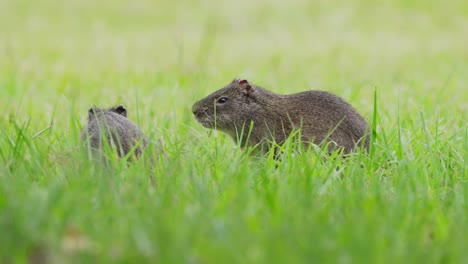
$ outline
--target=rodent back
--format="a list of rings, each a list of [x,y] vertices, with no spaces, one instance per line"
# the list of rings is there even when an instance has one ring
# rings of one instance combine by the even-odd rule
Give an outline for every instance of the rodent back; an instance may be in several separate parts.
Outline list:
[[[311,119],[320,119],[322,123],[342,121],[357,122],[361,125],[366,125],[367,123],[357,111],[348,103],[340,97],[325,91],[315,90],[312,90],[284,96],[280,102],[285,112],[288,112],[291,117],[298,117],[305,118],[305,116]]]
[[[366,120],[348,103],[340,97],[325,91],[313,90],[287,95],[274,94],[263,88],[256,86],[255,91],[250,98],[250,102],[248,114],[248,118],[254,121],[254,131],[256,125],[259,132],[266,138],[273,138],[276,142],[281,144],[289,135],[293,129],[300,129],[303,139],[314,142],[318,144],[324,140],[333,141],[339,146],[343,147],[347,150],[351,150],[354,146],[362,137],[366,137],[366,149],[368,146],[368,138],[367,136],[369,128]]]
[[[140,138],[145,136],[139,130],[135,123],[126,118],[127,112],[123,106],[119,106],[107,109],[91,108],[88,113],[88,125],[83,132],[82,137],[84,139],[89,138],[91,146],[94,148],[101,148],[103,143],[102,139],[119,147],[119,155],[122,156],[129,152]],[[147,143],[146,136],[141,144],[145,147]],[[135,154],[139,154],[140,150],[138,147]]]
[[[369,127],[367,121],[358,113],[356,109],[340,97],[325,91],[312,90],[285,96],[283,101],[290,106],[286,107],[289,117],[296,125],[300,123],[304,136],[315,136],[318,141],[324,140],[326,137],[349,150],[359,141],[364,137],[366,149],[368,148],[369,138]]]

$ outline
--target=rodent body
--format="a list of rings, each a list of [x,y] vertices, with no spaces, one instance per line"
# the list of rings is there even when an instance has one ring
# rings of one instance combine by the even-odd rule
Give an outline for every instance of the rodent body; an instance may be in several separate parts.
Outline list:
[[[88,124],[81,134],[83,140],[89,140],[90,146],[94,149],[102,149],[105,139],[110,146],[116,146],[119,157],[125,157],[134,147],[135,149],[134,153],[137,157],[141,155],[142,151],[148,144],[148,139],[138,128],[136,124],[127,118],[127,111],[121,104],[119,106],[107,109],[91,108],[88,112]],[[138,143],[140,145],[135,148]]]
[[[264,145],[269,141],[273,140],[281,145],[292,131],[300,129],[302,140],[317,144],[324,142],[333,142],[329,146],[330,151],[334,148],[344,148],[346,154],[362,143],[367,150],[369,146],[369,126],[367,122],[352,106],[336,95],[323,91],[306,91],[289,95],[279,95],[258,86],[251,84],[246,80],[235,79],[230,84],[195,103],[191,109],[196,118],[204,127],[220,130],[230,135],[234,140],[241,139],[240,143],[242,147],[260,144]],[[253,122],[253,127],[249,126]]]

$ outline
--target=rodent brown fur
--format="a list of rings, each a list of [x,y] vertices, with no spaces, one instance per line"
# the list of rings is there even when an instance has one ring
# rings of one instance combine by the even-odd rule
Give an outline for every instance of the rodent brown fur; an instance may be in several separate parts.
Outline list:
[[[325,142],[333,142],[329,145],[329,149],[344,148],[344,153],[349,153],[358,145],[363,145],[367,151],[369,147],[369,126],[366,120],[348,103],[341,98],[326,91],[311,90],[289,95],[280,95],[250,83],[246,80],[235,79],[230,84],[195,103],[191,109],[198,122],[207,128],[216,129],[226,133],[231,136],[234,140],[241,139],[241,147],[252,146],[260,144],[264,150],[268,150],[268,142],[273,140],[279,144],[283,143],[293,130],[300,129],[302,140],[318,144]],[[249,127],[252,122],[254,127]]]
[[[148,139],[138,128],[136,124],[127,118],[127,110],[124,106],[121,105],[106,109],[102,109],[94,107],[88,110],[88,125],[83,130],[81,137],[84,141],[89,139],[90,146],[94,149],[103,149],[103,139],[104,137],[110,147],[112,145],[116,146],[119,157],[125,157],[137,144],[141,144],[135,149],[134,153],[137,157],[141,155],[142,151],[148,144]]]

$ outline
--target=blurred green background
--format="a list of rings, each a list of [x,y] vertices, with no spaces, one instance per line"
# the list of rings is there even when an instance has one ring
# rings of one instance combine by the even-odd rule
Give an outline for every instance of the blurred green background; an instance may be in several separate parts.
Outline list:
[[[335,263],[466,262],[468,214],[466,169],[468,153],[467,119],[468,115],[468,1],[395,0],[305,1],[172,1],[70,0],[58,1],[0,0],[0,159],[0,259],[18,263],[47,256],[52,263],[160,262],[167,263],[252,263],[328,261]],[[375,91],[379,116],[375,155],[359,155],[345,162],[339,159],[327,160],[316,153],[288,153],[280,166],[273,159],[246,157],[223,133],[212,133],[192,119],[191,106],[195,101],[224,86],[237,76],[278,93],[291,93],[311,89],[328,90],[346,99],[369,120],[373,120]],[[169,157],[156,170],[157,186],[149,182],[142,162],[110,172],[86,159],[79,150],[79,134],[90,106],[108,107],[124,103],[130,115],[152,139],[164,141]]]
[[[419,110],[429,115],[438,111],[443,116],[455,112],[465,117],[467,94],[464,86],[467,82],[468,40],[468,4],[464,1],[289,1],[46,1],[4,1],[0,3],[0,82],[2,89],[1,103],[8,114],[14,113],[21,119],[32,118],[36,124],[55,116],[57,124],[68,114],[54,109],[72,106],[74,111],[84,114],[91,104],[107,106],[121,102],[129,106],[129,111],[135,110],[137,96],[140,103],[138,107],[145,113],[145,122],[152,118],[156,121],[173,113],[185,113],[194,101],[223,86],[236,77],[246,78],[275,92],[290,93],[308,89],[325,89],[339,94],[349,100],[368,117],[372,108],[372,93],[375,88],[383,102],[380,108],[393,114],[399,103],[405,120],[415,116]]]

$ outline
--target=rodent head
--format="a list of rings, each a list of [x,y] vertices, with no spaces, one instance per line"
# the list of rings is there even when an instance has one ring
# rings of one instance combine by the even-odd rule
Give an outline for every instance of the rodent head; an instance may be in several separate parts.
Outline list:
[[[233,137],[237,129],[240,129],[245,124],[251,120],[259,108],[258,101],[259,97],[258,95],[260,91],[256,86],[250,84],[247,80],[241,79],[234,79],[229,85],[211,94],[197,102],[192,107],[192,111],[197,121],[207,128],[216,129],[230,133]]]
[[[96,107],[93,107],[88,110],[88,119],[91,120],[97,116],[99,114],[105,113],[106,112],[110,112],[115,113],[124,117],[127,117],[127,110],[123,105],[119,105],[117,106],[105,109],[101,109]]]

